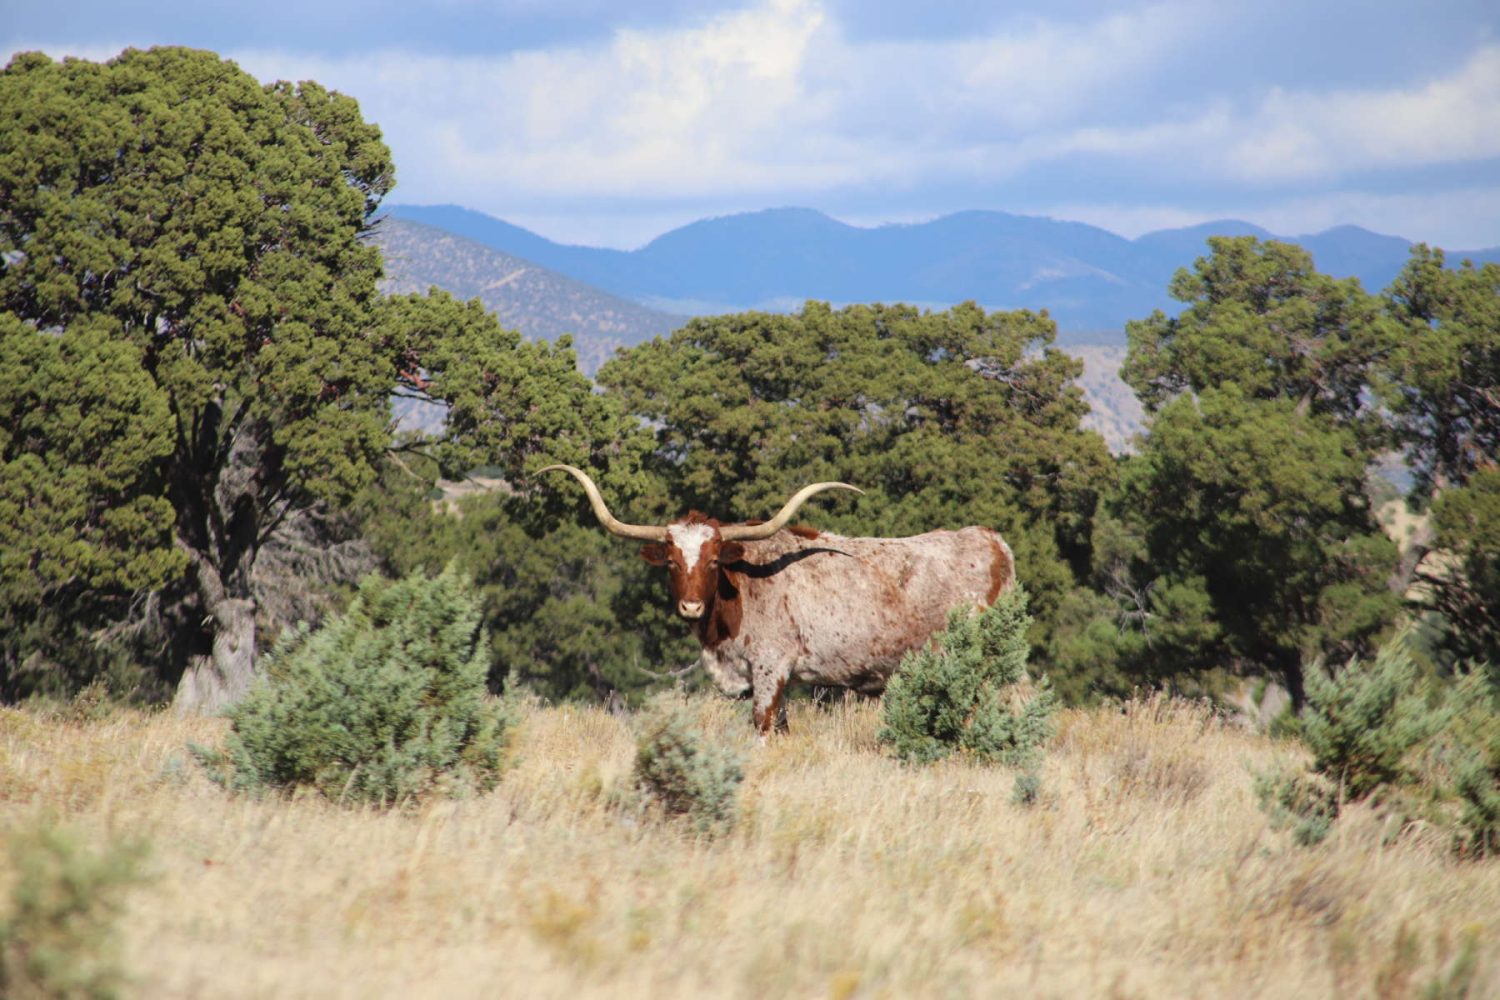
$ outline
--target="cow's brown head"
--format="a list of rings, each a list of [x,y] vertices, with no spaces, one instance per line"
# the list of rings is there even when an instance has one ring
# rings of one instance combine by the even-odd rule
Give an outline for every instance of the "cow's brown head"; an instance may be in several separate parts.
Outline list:
[[[579,481],[587,493],[596,515],[606,530],[620,537],[646,541],[641,554],[648,562],[668,568],[671,593],[679,616],[691,620],[701,619],[710,607],[721,583],[722,568],[742,559],[744,554],[743,542],[767,538],[782,530],[803,504],[815,494],[830,489],[844,489],[863,493],[855,487],[837,482],[816,483],[805,487],[792,496],[774,518],[763,523],[751,525],[721,525],[718,521],[693,512],[665,526],[630,525],[619,521],[610,513],[594,483],[586,473],[568,465],[552,465],[540,471],[565,470]]]

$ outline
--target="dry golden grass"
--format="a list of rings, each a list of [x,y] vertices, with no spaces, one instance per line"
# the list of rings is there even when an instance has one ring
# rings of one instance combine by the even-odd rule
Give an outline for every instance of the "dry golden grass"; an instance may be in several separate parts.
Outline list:
[[[1306,851],[1270,829],[1253,802],[1249,770],[1297,756],[1294,748],[1221,724],[1200,707],[1156,699],[1115,711],[1067,712],[1042,772],[1042,799],[1030,808],[1011,803],[1013,772],[954,763],[921,770],[900,766],[877,749],[878,705],[794,706],[791,734],[754,750],[742,704],[707,702],[701,711],[717,738],[742,745],[748,758],[739,827],[713,842],[609,806],[612,790],[628,779],[635,744],[627,722],[595,710],[564,706],[530,711],[500,789],[486,797],[389,813],[343,809],[311,797],[259,800],[227,795],[198,774],[183,745],[218,740],[224,723],[129,713],[81,724],[0,708],[0,833],[59,819],[96,841],[143,834],[154,844],[151,880],[132,894],[125,954],[141,997],[1011,996],[1301,997],[1421,995],[1472,938],[1480,963],[1470,996],[1500,996],[1500,864],[1458,864],[1420,835],[1386,845],[1373,817],[1349,815],[1326,844]],[[0,866],[0,892],[14,874]]]

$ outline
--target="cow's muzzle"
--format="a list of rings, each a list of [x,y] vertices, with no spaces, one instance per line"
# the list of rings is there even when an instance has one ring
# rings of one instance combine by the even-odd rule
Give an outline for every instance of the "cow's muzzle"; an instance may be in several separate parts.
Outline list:
[[[686,619],[695,620],[701,618],[704,613],[704,603],[700,601],[688,601],[684,600],[678,602],[677,609],[680,616]]]

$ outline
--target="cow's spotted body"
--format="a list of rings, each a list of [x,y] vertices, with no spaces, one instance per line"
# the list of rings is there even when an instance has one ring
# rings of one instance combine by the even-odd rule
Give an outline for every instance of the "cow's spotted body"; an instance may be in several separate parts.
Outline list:
[[[949,609],[965,604],[988,605],[1015,580],[1012,552],[997,532],[980,526],[893,539],[836,536],[784,525],[798,506],[814,493],[826,488],[854,489],[842,484],[816,484],[798,493],[771,522],[728,526],[694,512],[662,528],[620,524],[609,514],[591,480],[579,470],[559,465],[584,484],[600,520],[613,534],[650,541],[641,551],[644,559],[666,567],[678,614],[693,622],[702,648],[701,663],[725,694],[752,697],[755,726],[764,738],[781,716],[786,685],[793,681],[879,694],[907,651],[925,646],[944,627]]]

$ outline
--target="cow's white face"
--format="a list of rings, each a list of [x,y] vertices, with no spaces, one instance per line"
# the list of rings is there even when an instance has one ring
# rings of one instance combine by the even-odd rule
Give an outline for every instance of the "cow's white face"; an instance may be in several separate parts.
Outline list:
[[[667,526],[667,541],[663,544],[650,544],[643,547],[641,556],[654,565],[666,566],[669,573],[669,584],[678,615],[687,620],[700,620],[708,610],[718,589],[721,565],[734,562],[743,557],[744,547],[736,542],[724,542],[721,537],[718,522],[695,515],[689,515]]]

